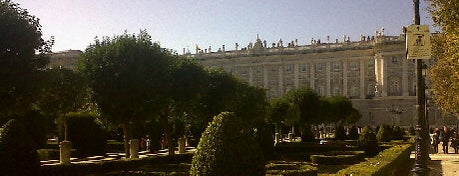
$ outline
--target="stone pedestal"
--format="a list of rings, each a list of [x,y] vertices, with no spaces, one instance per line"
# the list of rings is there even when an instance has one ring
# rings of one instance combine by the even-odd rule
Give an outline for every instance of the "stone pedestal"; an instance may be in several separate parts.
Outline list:
[[[62,141],[59,146],[60,148],[60,163],[63,164],[70,164],[71,152],[71,142],[69,141]]]
[[[138,155],[139,149],[139,140],[137,139],[131,139],[130,142],[130,158],[139,158],[139,153]]]
[[[185,138],[179,138],[178,141],[178,145],[179,153],[182,154],[186,152],[185,150],[185,146],[186,140]]]
[[[278,145],[276,144],[279,143],[281,139],[280,140],[280,136],[279,133],[275,133],[274,138],[274,142],[275,140],[274,145]]]

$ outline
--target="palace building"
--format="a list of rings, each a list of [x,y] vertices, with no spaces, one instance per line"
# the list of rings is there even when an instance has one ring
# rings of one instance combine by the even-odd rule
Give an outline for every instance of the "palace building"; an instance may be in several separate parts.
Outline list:
[[[186,57],[196,59],[206,67],[221,68],[252,85],[264,88],[270,99],[284,96],[288,91],[304,87],[309,87],[321,96],[347,96],[352,102],[354,107],[359,110],[363,117],[358,124],[378,125],[382,123],[409,126],[416,123],[416,84],[415,61],[406,59],[405,46],[405,35],[395,36],[385,36],[383,30],[372,37],[361,36],[359,41],[352,42],[345,36],[342,42],[335,41],[331,43],[328,36],[326,43],[311,39],[311,45],[298,46],[298,40],[293,41],[284,47],[282,40],[269,46],[257,36],[256,41],[241,49],[236,42],[235,46],[236,50],[226,52],[224,44],[217,52],[210,52],[211,48],[203,50],[196,48],[196,54],[186,53]],[[439,114],[436,110],[429,113],[431,119],[435,119]]]

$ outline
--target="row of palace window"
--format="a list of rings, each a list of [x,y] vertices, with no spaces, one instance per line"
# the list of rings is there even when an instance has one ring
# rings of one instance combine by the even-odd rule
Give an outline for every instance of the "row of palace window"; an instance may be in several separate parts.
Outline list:
[[[341,71],[342,67],[342,62],[336,62],[332,63],[332,71]],[[313,66],[315,66],[315,70],[319,72],[324,71],[326,67],[326,63],[318,63]],[[359,63],[357,62],[350,62],[349,65],[350,70],[354,71],[359,70]],[[294,64],[284,65],[284,71],[287,73],[293,73],[294,68]],[[300,72],[308,72],[311,64],[307,63],[300,65]],[[249,70],[249,68],[247,67],[243,67],[236,70],[239,74],[248,74]],[[256,66],[255,69],[255,73],[258,74],[263,74],[264,66]],[[270,66],[271,72],[278,72],[279,66]],[[371,70],[374,66],[374,62],[370,61],[367,66]],[[233,68],[227,68],[226,70],[231,73],[235,72],[234,71]]]

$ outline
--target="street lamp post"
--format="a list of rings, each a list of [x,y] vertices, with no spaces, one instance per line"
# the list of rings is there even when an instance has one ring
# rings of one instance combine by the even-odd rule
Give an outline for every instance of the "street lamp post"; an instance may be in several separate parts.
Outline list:
[[[429,175],[429,170],[427,166],[429,159],[428,153],[429,141],[429,136],[428,132],[426,128],[427,126],[427,122],[425,116],[425,94],[424,79],[422,73],[423,64],[422,59],[416,59],[416,66],[417,88],[417,93],[416,91],[417,98],[416,113],[417,117],[416,134],[416,144],[415,148],[416,152],[415,159],[415,164],[412,170],[414,176],[425,176]],[[414,10],[414,21],[415,25],[420,25],[419,4],[419,0],[413,0]]]

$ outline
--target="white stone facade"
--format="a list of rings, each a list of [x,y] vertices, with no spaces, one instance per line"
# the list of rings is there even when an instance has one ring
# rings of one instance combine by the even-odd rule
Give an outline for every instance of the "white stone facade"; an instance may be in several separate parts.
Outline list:
[[[342,43],[320,43],[314,42],[310,45],[298,46],[297,42],[285,47],[280,44],[269,47],[258,44],[262,41],[257,37],[255,46],[233,51],[201,52],[197,50],[197,54],[184,54],[189,58],[194,58],[207,67],[221,68],[252,85],[264,88],[269,98],[283,97],[290,90],[308,86],[322,96],[332,96],[341,95],[350,98],[355,106],[362,114],[361,124],[377,125],[382,123],[409,126],[415,124],[416,85],[415,68],[414,62],[405,58],[405,39],[403,34],[399,36],[378,36],[374,39],[355,42],[346,41]]]

